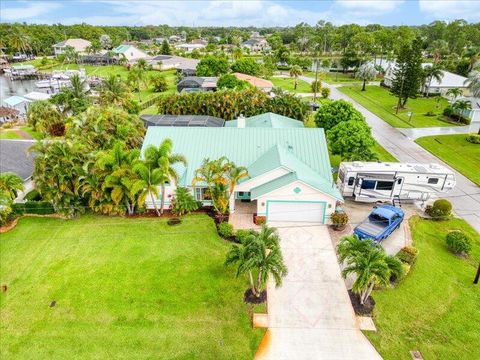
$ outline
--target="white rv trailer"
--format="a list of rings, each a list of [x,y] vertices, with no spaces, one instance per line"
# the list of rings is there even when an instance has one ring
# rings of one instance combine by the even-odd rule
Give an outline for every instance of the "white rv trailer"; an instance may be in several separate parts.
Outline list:
[[[433,194],[440,193],[444,193],[454,188],[456,182],[454,172],[444,166],[436,164],[402,163],[374,162],[344,162],[340,164],[337,181],[337,186],[344,197],[353,197],[355,201],[366,202],[392,202],[395,200],[418,200],[427,201]]]

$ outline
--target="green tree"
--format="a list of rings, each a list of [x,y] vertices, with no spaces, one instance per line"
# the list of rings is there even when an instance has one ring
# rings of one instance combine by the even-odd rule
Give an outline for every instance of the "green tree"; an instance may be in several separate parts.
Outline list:
[[[323,128],[325,132],[332,128],[336,125],[342,122],[349,121],[359,121],[364,123],[365,119],[359,111],[354,108],[352,104],[344,100],[338,100],[326,102],[321,106],[315,115],[315,122],[318,128]]]
[[[229,68],[228,61],[224,58],[218,58],[214,56],[209,55],[202,59],[197,66],[196,70],[197,76],[219,76],[228,72]]]
[[[117,75],[111,74],[108,78],[103,81],[100,87],[100,94],[99,98],[102,105],[123,105],[127,100],[131,99],[132,95],[126,84],[122,78]]]
[[[62,88],[59,93],[55,94],[50,100],[52,103],[56,104],[58,108],[62,110],[63,114],[67,114],[72,113],[74,116],[86,110],[91,103],[90,99],[86,93],[86,81],[80,79],[79,75],[74,75],[71,79],[71,86]]]
[[[163,92],[167,90],[168,88],[168,84],[166,79],[165,76],[161,75],[156,75],[158,76],[151,76],[150,78],[150,82],[153,86],[153,88],[154,92]]]
[[[17,29],[12,32],[8,38],[8,42],[10,46],[11,47],[16,50],[22,53],[27,53],[30,49],[31,51],[31,46],[30,44],[31,40],[29,36],[28,36],[22,31],[18,29]]]
[[[67,63],[77,63],[79,58],[79,54],[78,53],[73,47],[69,46],[68,45],[65,49],[63,54],[64,60]]]
[[[166,181],[168,180],[163,172],[161,168],[155,168],[156,164],[151,164],[147,161],[140,161],[134,166],[134,170],[138,175],[142,183],[142,191],[146,192],[150,197],[150,199],[158,216],[161,216],[156,203],[156,200],[159,196],[158,187]]]
[[[452,88],[448,90],[447,89],[446,95],[450,96],[454,102],[459,96],[461,96],[463,94],[463,90],[459,88]]]
[[[29,107],[27,111],[27,120],[29,125],[35,130],[45,135],[56,136],[63,136],[65,131],[65,120],[61,113],[57,109],[54,105],[48,101],[34,101]]]
[[[436,78],[437,82],[441,82],[442,78],[443,78],[444,74],[442,67],[434,64],[435,65],[427,65],[424,69],[423,67],[422,88],[425,88],[425,95],[429,96],[429,92],[432,80]]]
[[[238,245],[233,245],[227,255],[225,265],[237,264],[237,269],[236,276],[247,274],[252,292],[256,297],[260,297],[262,292],[265,288],[269,276],[272,276],[277,286],[281,285],[282,279],[287,273],[287,269],[284,263],[279,244],[278,236],[275,229],[263,226],[261,232],[257,234],[251,234],[245,238],[242,244]]]
[[[167,40],[165,39],[164,39],[161,46],[160,50],[160,54],[167,55],[171,55],[172,52],[169,44]]]
[[[241,60],[243,56],[243,52],[241,48],[240,47],[236,47],[232,52],[232,58],[236,61]]]
[[[356,71],[355,77],[362,80],[363,82],[362,88],[361,92],[366,90],[366,82],[375,79],[378,73],[373,64],[369,63],[365,63],[359,67],[357,73]]]
[[[249,83],[245,81],[238,79],[235,75],[231,74],[225,74],[221,76],[220,77],[217,82],[217,88],[220,89],[234,89],[241,90],[246,88],[249,87]]]
[[[370,128],[365,122],[359,121],[350,121],[342,121],[329,130],[327,132],[328,143],[332,154],[341,156],[343,160],[350,161],[369,161],[376,160],[376,156],[372,149],[375,145],[375,141],[372,136]]]
[[[291,75],[289,76],[294,78],[294,88],[296,91],[298,84],[298,77],[302,75],[303,73],[303,72],[300,66],[296,65],[293,65],[290,70],[289,73]]]
[[[231,68],[232,72],[237,72],[241,73],[255,76],[259,74],[261,68],[259,64],[252,58],[241,58],[231,65]]]
[[[10,172],[0,173],[0,192],[2,192],[8,196],[10,200],[14,200],[18,196],[18,192],[24,190],[23,180],[14,173]]]
[[[394,77],[392,81],[392,85],[390,90],[392,94],[398,98],[397,109],[397,114],[400,108],[404,108],[407,102],[408,98],[416,98],[421,84],[423,71],[421,66],[422,60],[422,54],[421,39],[416,39],[410,44],[406,44],[402,45],[399,51],[396,62],[396,67],[394,71]]]
[[[152,145],[147,147],[144,152],[145,163],[153,169],[159,169],[162,175],[160,184],[161,188],[161,197],[160,214],[162,215],[164,211],[165,195],[165,184],[173,182],[177,185],[179,177],[176,168],[178,164],[185,166],[187,166],[187,161],[184,155],[173,153],[173,144],[170,139],[166,139],[157,147]]]

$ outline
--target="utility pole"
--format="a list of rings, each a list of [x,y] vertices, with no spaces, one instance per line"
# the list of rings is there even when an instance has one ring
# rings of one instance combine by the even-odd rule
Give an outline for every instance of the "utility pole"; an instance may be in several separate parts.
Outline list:
[[[480,262],[479,265],[477,269],[476,275],[473,282],[474,284],[478,284],[480,277]]]

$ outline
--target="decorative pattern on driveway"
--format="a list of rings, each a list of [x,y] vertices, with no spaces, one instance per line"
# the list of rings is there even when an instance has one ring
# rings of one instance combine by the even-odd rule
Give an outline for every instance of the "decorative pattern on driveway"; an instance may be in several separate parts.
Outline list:
[[[289,271],[281,287],[277,288],[271,283],[268,284],[268,317],[269,329],[256,355],[255,359],[310,359],[381,359],[379,355],[359,329],[340,270],[327,227],[320,225],[304,225],[296,223],[272,223],[268,225],[277,226],[281,241],[281,246],[284,259]]]

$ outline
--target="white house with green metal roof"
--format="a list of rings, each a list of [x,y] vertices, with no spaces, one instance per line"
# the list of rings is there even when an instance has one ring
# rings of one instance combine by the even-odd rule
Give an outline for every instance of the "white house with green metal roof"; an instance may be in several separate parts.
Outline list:
[[[146,53],[132,45],[123,44],[111,50],[113,51],[112,52],[120,56],[122,56],[126,58],[129,62],[133,62],[140,59],[145,59],[149,56]]]
[[[176,185],[191,188],[197,199],[207,205],[206,188],[199,185],[193,190],[192,183],[195,172],[201,165],[204,158],[215,159],[225,156],[239,166],[247,167],[250,177],[237,184],[230,205],[230,212],[234,213],[237,207],[246,202],[250,202],[257,215],[266,216],[267,221],[291,221],[321,223],[327,222],[338,202],[343,202],[342,197],[334,183],[323,129],[289,126],[285,119],[284,127],[247,127],[208,128],[202,127],[149,127],[143,144],[142,153],[148,145],[159,146],[162,141],[167,138],[172,140],[174,153],[184,154],[188,162],[187,167],[181,166],[177,168],[179,175],[179,184],[170,184],[166,190],[166,205],[174,196]],[[147,208],[153,208],[151,201],[146,201]]]

